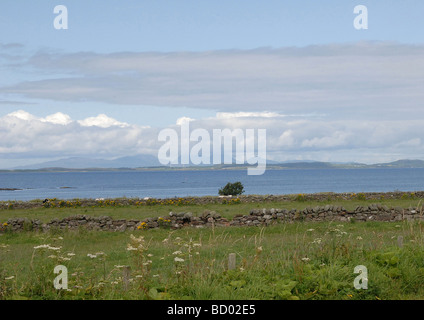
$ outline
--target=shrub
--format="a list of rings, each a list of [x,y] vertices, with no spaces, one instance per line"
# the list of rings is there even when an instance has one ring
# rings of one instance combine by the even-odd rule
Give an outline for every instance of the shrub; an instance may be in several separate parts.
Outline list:
[[[219,195],[223,195],[227,196],[230,195],[234,196],[236,195],[240,195],[244,192],[244,188],[241,182],[230,183],[230,182],[218,191]]]

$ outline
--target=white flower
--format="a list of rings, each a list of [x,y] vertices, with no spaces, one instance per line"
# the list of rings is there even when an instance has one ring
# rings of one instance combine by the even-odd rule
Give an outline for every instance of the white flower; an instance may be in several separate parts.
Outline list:
[[[73,253],[67,253],[68,256],[75,256],[75,254]]]
[[[184,259],[177,257],[175,257],[174,260],[176,262],[184,262]]]
[[[310,260],[309,258],[305,257],[301,259],[302,261],[307,262]]]
[[[307,232],[311,232],[315,230],[313,229],[308,229]]]
[[[173,255],[177,255],[182,254],[182,251],[177,251],[173,252]]]
[[[49,246],[48,249],[51,250],[57,251],[61,249],[63,247],[53,247]]]
[[[51,246],[48,244],[43,244],[45,245],[40,245],[33,248],[35,249],[41,249],[48,248]]]
[[[7,280],[11,280],[15,278],[14,276],[10,276],[3,279]]]
[[[359,236],[355,239],[360,240],[364,239],[360,236]]]
[[[92,254],[87,254],[88,258],[89,257],[93,259],[98,257],[97,256]]]

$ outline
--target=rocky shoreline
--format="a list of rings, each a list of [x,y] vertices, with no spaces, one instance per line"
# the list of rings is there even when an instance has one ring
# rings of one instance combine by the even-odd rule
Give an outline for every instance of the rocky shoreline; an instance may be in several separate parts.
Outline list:
[[[167,198],[163,199],[159,198],[127,198],[105,199],[74,199],[70,200],[50,199],[40,199],[28,201],[0,201],[0,210],[5,209],[30,209],[46,207],[71,207],[76,206],[80,207],[107,206],[133,206],[164,204],[172,204],[178,201],[183,205],[200,205],[228,203],[234,202],[241,203],[259,203],[280,202],[303,201],[326,201],[349,200],[368,200],[379,201],[391,199],[424,199],[424,191],[415,191],[413,192],[399,191],[393,192],[352,193],[337,193],[329,192],[310,194],[269,195],[243,195],[235,197],[215,196],[193,197]]]

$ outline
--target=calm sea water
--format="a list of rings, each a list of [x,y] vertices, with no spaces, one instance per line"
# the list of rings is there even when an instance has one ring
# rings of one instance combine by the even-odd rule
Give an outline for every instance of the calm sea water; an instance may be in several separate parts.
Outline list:
[[[246,170],[200,170],[186,171],[94,172],[34,173],[23,172],[13,173],[0,173],[0,188],[17,188],[23,190],[15,191],[0,191],[0,201],[54,198],[64,199],[83,198],[110,198],[123,197],[134,198],[153,197],[157,198],[195,196],[217,195],[219,189],[229,182],[241,181],[245,188],[245,194],[286,194],[328,192],[386,192],[398,190],[403,191],[419,191],[424,190],[424,169],[319,169],[297,170],[267,170],[263,176],[248,176]]]

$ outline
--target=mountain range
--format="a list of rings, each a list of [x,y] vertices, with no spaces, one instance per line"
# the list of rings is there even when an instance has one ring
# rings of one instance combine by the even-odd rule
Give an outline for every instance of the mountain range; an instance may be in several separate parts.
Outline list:
[[[138,155],[123,157],[111,160],[86,158],[82,157],[74,157],[51,161],[30,165],[11,168],[10,170],[26,170],[61,171],[65,169],[73,170],[102,170],[100,169],[113,170],[134,169],[141,168],[145,169],[186,168],[212,168],[217,169],[245,167],[248,164],[240,165],[231,164],[193,166],[193,164],[187,165],[177,165],[165,166],[161,164],[155,156],[149,155]],[[424,160],[418,160],[402,159],[397,161],[386,163],[367,164],[351,162],[352,163],[339,163],[312,161],[287,161],[283,162],[267,161],[267,168],[272,169],[331,169],[344,168],[355,169],[378,168],[424,168]]]

